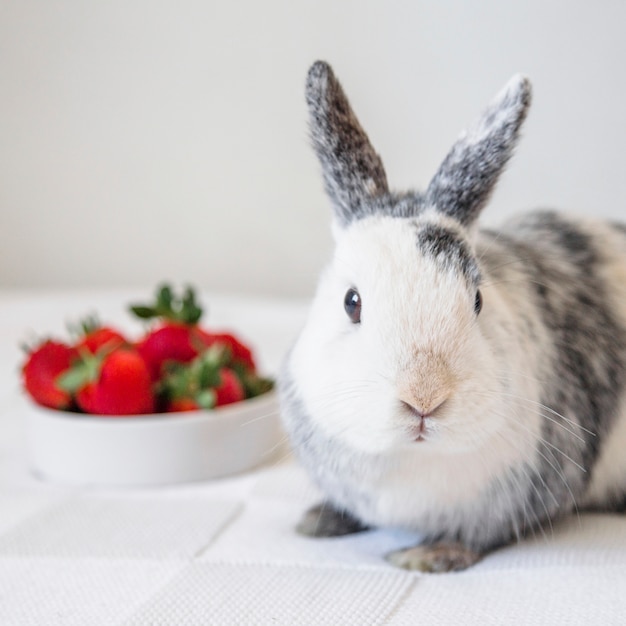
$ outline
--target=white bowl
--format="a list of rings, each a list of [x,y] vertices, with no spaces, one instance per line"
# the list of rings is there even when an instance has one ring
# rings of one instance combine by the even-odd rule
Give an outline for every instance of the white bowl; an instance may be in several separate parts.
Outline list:
[[[281,439],[277,397],[274,391],[261,396],[212,410],[150,415],[114,417],[77,414],[49,409],[30,403],[26,416],[31,469],[42,478],[67,484],[107,486],[147,486],[199,481],[242,472],[269,460]]]

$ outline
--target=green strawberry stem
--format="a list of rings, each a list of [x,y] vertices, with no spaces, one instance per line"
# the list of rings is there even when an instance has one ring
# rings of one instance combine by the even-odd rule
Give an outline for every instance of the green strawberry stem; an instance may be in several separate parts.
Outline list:
[[[91,313],[77,322],[68,322],[66,325],[70,336],[75,340],[77,340],[102,327],[101,321],[96,313]]]
[[[182,398],[193,398],[198,405],[204,408],[213,408],[216,400],[213,388],[219,385],[220,378],[219,371],[225,362],[226,352],[219,346],[213,346],[203,352],[191,362],[186,364],[171,362],[165,364],[165,375],[157,384],[157,393],[161,401],[166,402]]]
[[[190,286],[186,287],[182,297],[178,297],[172,290],[169,284],[163,284],[157,290],[155,303],[146,305],[142,304],[130,306],[130,311],[136,316],[141,319],[148,320],[159,318],[191,325],[197,324],[202,316],[203,310],[196,300],[195,291]]]
[[[59,388],[71,394],[75,394],[80,389],[90,382],[94,381],[98,378],[103,362],[108,350],[104,349],[99,350],[95,355],[84,349],[79,349],[79,358],[72,363],[71,367],[57,378],[56,383]]]
[[[243,388],[245,400],[270,391],[274,386],[274,382],[270,379],[261,377],[240,364],[231,362],[231,350],[223,344],[217,343],[202,352],[190,362],[185,364],[174,362],[165,363],[165,376],[156,384],[156,390],[160,403],[165,405],[173,401],[188,398],[193,399],[199,407],[210,409],[216,405],[216,397],[215,390],[221,383],[221,372],[223,368],[231,369],[239,380]]]

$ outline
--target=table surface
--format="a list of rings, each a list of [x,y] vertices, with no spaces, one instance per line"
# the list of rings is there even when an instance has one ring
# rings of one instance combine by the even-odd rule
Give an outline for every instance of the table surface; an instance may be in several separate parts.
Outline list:
[[[151,296],[128,291],[34,291],[0,290],[0,623],[4,626],[100,625],[313,624],[626,624],[626,516],[585,514],[565,522],[542,536],[494,553],[465,573],[426,575],[396,570],[384,561],[385,553],[415,542],[417,537],[400,531],[378,530],[343,538],[316,540],[296,536],[293,528],[304,510],[321,497],[287,451],[254,471],[220,480],[156,488],[128,489],[70,487],[41,481],[30,473],[22,414],[26,403],[19,386],[18,367],[23,357],[19,345],[38,336],[64,336],[66,323],[96,310],[103,321],[118,324],[129,332],[141,328],[130,323],[124,305]],[[273,374],[306,317],[306,303],[301,301],[217,295],[202,297],[209,307],[208,325],[239,330],[256,348],[262,369]]]

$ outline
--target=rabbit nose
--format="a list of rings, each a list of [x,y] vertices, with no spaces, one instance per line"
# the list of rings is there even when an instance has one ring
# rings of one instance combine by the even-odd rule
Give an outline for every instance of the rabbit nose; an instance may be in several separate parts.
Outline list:
[[[434,417],[436,412],[446,403],[446,399],[440,400],[434,400],[427,404],[416,404],[414,398],[410,401],[400,398],[400,401],[402,405],[417,417],[421,419],[429,417]]]
[[[453,393],[454,385],[454,379],[444,359],[435,353],[421,352],[414,356],[409,366],[403,369],[398,373],[395,384],[397,398],[416,416],[423,418],[433,416]]]

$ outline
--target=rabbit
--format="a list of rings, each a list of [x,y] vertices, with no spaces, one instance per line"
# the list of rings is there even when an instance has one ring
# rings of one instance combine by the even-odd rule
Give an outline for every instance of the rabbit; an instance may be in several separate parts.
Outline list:
[[[626,502],[626,226],[539,209],[510,220],[498,231],[478,228],[477,221],[516,145],[532,99],[529,79],[516,75],[453,146],[424,192],[390,192],[382,162],[358,121],[329,64],[318,60],[309,70],[306,87],[311,134],[333,210],[334,256],[321,277],[306,321],[280,368],[279,391],[283,422],[295,454],[324,494],[325,501],[305,514],[297,530],[307,536],[328,537],[384,527],[417,531],[422,542],[388,554],[387,560],[400,568],[429,572],[464,570],[495,550],[533,535],[548,534],[558,520],[582,510],[619,511]]]

